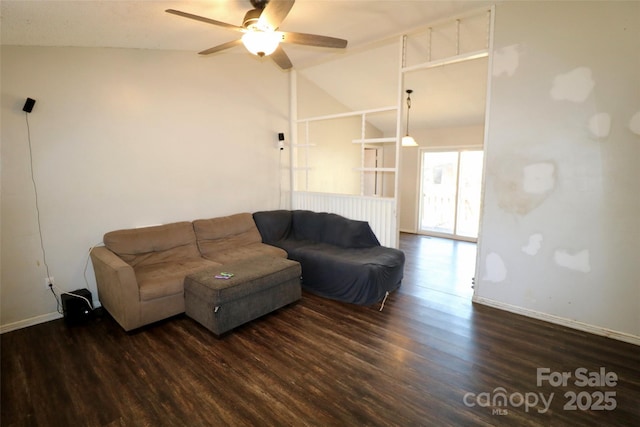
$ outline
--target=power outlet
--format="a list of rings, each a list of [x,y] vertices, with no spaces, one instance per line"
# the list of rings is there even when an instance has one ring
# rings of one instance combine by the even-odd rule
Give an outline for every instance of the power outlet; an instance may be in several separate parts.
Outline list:
[[[50,289],[50,285],[55,285],[54,277],[52,276],[48,276],[50,277],[45,277],[45,287],[48,291]]]

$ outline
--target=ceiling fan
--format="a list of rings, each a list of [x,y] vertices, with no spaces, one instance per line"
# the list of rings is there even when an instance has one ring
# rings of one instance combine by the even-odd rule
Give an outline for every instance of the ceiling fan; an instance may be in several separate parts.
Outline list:
[[[249,0],[254,8],[245,13],[242,26],[238,26],[196,15],[168,8],[165,12],[222,27],[244,34],[241,38],[198,52],[202,55],[212,54],[242,44],[252,53],[261,57],[270,56],[278,66],[285,70],[292,68],[292,64],[289,58],[280,45],[280,43],[288,43],[320,47],[337,48],[346,48],[347,40],[332,37],[303,33],[278,31],[279,26],[289,13],[296,0]]]

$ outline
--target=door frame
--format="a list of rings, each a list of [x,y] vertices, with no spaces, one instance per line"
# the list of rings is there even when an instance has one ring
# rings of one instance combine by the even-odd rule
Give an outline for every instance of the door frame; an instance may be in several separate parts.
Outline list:
[[[363,155],[365,159],[364,167],[367,169],[371,168],[374,169],[380,168],[384,163],[384,151],[382,147],[378,146],[368,145],[363,146]],[[373,176],[374,194],[369,196],[378,197],[382,197],[384,192],[383,185],[383,174],[376,170],[369,172],[364,172],[363,179],[365,182],[370,175],[366,173],[373,174],[370,176]],[[375,164],[371,165],[367,164],[365,153],[368,151],[375,151]],[[363,182],[363,189],[367,186]]]

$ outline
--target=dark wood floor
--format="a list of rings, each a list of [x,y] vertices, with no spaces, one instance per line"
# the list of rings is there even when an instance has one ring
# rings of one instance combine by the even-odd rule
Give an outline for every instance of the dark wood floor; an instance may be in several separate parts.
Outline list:
[[[401,244],[408,261],[403,287],[389,297],[382,313],[377,308],[345,304],[305,294],[300,302],[246,325],[219,339],[187,317],[179,316],[128,335],[107,315],[97,316],[87,325],[68,327],[61,319],[1,335],[1,426],[133,426],[292,425],[334,426],[551,425],[640,425],[640,347],[600,337],[470,303],[470,299],[447,291],[443,283],[430,283],[428,270],[421,269],[419,260],[440,249],[425,244],[424,237],[403,235]],[[589,372],[613,372],[618,378],[615,386],[577,386],[575,372],[582,367]],[[551,373],[571,372],[567,385],[537,385],[536,368],[549,368]],[[586,410],[594,405],[612,410]],[[552,401],[547,411],[541,398]]]

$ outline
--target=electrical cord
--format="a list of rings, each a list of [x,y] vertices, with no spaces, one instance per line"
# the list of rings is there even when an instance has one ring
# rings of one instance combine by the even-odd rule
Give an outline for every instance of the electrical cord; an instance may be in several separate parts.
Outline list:
[[[88,299],[81,295],[76,294],[69,292],[62,291],[62,293],[58,288],[58,292],[61,296],[66,295],[84,300],[87,305],[87,310],[92,311],[93,309],[93,305]],[[64,314],[61,305],[60,299],[56,293],[57,287],[52,284],[48,286],[50,290],[56,299],[57,305],[56,309],[59,314]]]
[[[59,314],[63,315],[63,311],[61,307],[61,303],[59,298],[54,289],[54,285],[50,284],[49,287],[49,289],[53,295],[56,301],[56,310]]]
[[[42,231],[37,186],[33,169],[33,154],[30,131],[30,126],[28,118],[30,112],[25,112],[25,120],[26,124],[29,153],[30,176],[33,185],[37,220],[38,232],[43,259],[43,263],[46,270],[47,277],[51,277],[49,267],[46,258],[46,253]],[[60,299],[56,293],[56,288],[53,283],[49,283],[49,289],[53,295],[56,301],[56,311],[60,314],[64,315]],[[84,300],[89,310],[93,310],[92,304],[86,297],[68,292],[61,292],[58,290],[59,295],[67,295]],[[85,273],[84,278],[88,286],[88,282],[86,278],[86,271],[88,264],[88,258],[85,267]],[[90,250],[94,248],[95,244]]]
[[[37,187],[33,170],[33,159],[32,146],[30,132],[30,127],[28,117],[29,113],[25,111],[25,118],[27,130],[27,135],[29,151],[30,170],[30,174],[33,186],[35,198],[35,205],[36,209],[38,230],[43,259],[43,263],[46,269],[47,277],[50,277],[49,268],[48,264],[46,260],[46,253],[43,240],[43,236],[41,227],[40,212],[38,200],[38,196]]]
[[[28,118],[30,112],[25,112],[25,120],[26,124],[29,153],[30,175],[34,191],[38,231],[44,266],[45,266],[47,277],[51,277],[49,267],[46,258],[46,253],[41,225],[37,186],[33,169],[33,154],[30,131],[30,126]],[[61,292],[53,283],[49,283],[49,288],[56,301],[56,311],[60,314],[64,314],[63,311],[61,302],[56,290],[57,288],[60,295],[68,295],[77,298],[83,299],[86,303],[89,310],[93,310],[92,302],[83,296],[68,292],[63,291]],[[103,242],[99,242],[90,248],[85,264],[83,276],[88,289],[89,287],[88,281],[86,274],[91,250]]]
[[[279,177],[279,208],[282,209],[282,171],[283,167],[282,165],[283,163],[282,158],[283,152],[283,148],[281,147],[279,151],[279,167],[278,171]]]
[[[90,247],[86,260],[83,272],[83,277],[88,290],[89,286],[89,283],[86,275],[89,263],[90,257],[90,255],[93,249],[97,246],[104,243],[101,241]]]

